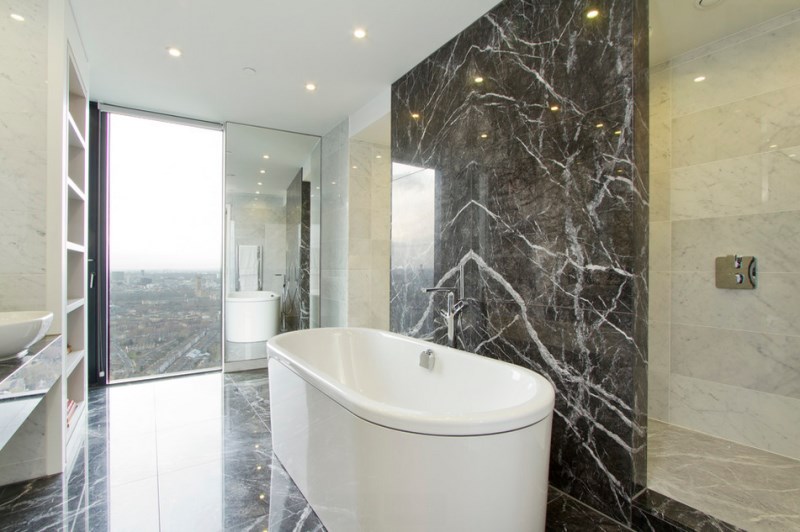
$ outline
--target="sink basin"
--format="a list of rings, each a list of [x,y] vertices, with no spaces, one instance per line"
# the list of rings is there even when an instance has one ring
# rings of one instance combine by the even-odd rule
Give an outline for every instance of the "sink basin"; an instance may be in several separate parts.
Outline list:
[[[14,311],[10,312],[0,312],[0,360],[27,355],[27,348],[44,336],[52,322],[53,316],[52,312],[42,311]]]

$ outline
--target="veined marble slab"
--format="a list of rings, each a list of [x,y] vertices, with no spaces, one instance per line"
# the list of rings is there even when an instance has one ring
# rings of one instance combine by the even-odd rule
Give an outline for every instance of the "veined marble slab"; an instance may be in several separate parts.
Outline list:
[[[764,531],[780,532],[800,529],[800,462],[710,436],[651,420],[649,424],[648,451],[648,488],[661,493],[751,532]]]

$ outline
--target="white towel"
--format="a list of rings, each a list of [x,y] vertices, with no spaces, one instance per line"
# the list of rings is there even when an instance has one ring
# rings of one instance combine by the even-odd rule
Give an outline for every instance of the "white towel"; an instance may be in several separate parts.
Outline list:
[[[238,271],[239,291],[255,291],[260,289],[258,285],[260,261],[259,260],[259,246],[253,245],[238,245]]]

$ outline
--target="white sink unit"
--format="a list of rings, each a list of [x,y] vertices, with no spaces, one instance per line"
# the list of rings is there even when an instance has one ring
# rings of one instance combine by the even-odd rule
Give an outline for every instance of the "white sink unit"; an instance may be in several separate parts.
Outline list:
[[[46,311],[12,311],[10,312],[0,312],[0,360],[26,355],[29,347],[44,336],[53,320],[53,313]]]

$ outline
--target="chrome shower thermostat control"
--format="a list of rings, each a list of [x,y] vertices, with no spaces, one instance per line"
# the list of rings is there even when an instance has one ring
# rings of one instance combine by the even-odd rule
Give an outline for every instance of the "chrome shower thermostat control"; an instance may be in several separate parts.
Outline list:
[[[715,284],[717,288],[724,289],[755,289],[757,285],[757,258],[752,256],[729,255],[715,258]]]

